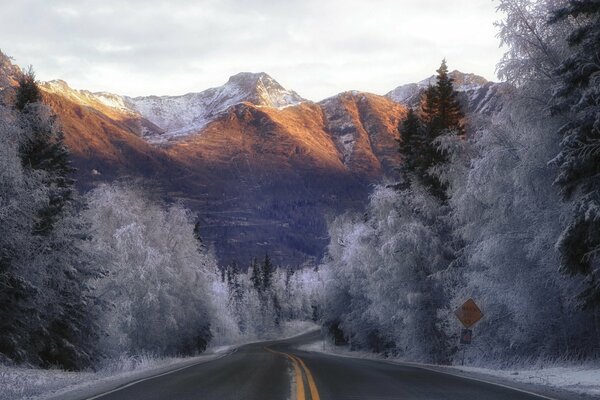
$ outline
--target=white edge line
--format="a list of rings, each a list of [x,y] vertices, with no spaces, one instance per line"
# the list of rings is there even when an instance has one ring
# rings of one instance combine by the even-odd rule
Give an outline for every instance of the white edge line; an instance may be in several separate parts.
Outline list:
[[[361,358],[361,357],[343,354],[328,353],[316,351],[304,350],[299,349],[302,351],[317,353],[338,357],[350,358],[360,360],[372,361],[377,362],[381,362],[393,365],[406,366],[426,370],[437,373],[449,375],[455,377],[501,387],[547,400],[559,400],[559,399],[515,387],[507,385],[501,383],[493,382],[468,376],[446,371],[443,371],[436,368],[428,367],[427,365],[415,363],[381,359]],[[437,368],[444,368],[444,366],[440,366]],[[468,372],[462,371],[463,372],[468,374]]]
[[[189,368],[202,364],[214,361],[230,355],[237,351],[237,347],[233,349],[233,350],[213,359],[209,360],[201,360],[195,363],[159,374],[137,380],[103,393],[89,397],[83,398],[86,400],[94,400],[119,391],[145,381],[161,377]]]
[[[548,400],[558,400],[558,399],[523,389],[515,387],[500,383],[488,381],[486,380],[450,372],[440,370],[422,365],[411,363],[393,362],[385,360],[381,360],[390,364],[399,365],[405,365],[410,367],[417,368],[434,372],[448,375],[453,376],[459,378],[470,380],[491,385],[497,386],[527,394],[540,398]]]

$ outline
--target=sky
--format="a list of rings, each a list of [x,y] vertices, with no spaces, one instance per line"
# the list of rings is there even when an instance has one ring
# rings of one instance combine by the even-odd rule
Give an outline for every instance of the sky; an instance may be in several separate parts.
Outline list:
[[[450,68],[481,75],[490,80],[496,80],[495,67],[502,53],[493,23],[501,17],[495,10],[497,3],[491,0],[281,0],[73,0],[0,0],[0,49],[21,66],[33,65],[39,80],[63,79],[75,88],[137,96],[146,95],[174,95],[199,91],[224,84],[230,76],[243,71],[268,73],[285,87],[296,91],[305,98],[317,101],[347,90],[358,90],[384,94],[401,84],[419,81],[433,74],[445,56]]]

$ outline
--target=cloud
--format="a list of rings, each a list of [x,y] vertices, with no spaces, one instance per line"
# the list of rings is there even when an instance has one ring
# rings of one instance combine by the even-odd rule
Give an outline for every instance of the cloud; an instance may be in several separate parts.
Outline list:
[[[496,18],[491,0],[460,0],[449,2],[435,0],[375,0],[369,1],[347,0],[219,0],[187,1],[137,0],[67,1],[25,0],[4,5],[0,21],[1,49],[22,65],[33,64],[40,79],[62,78],[75,87],[134,95],[184,93],[222,84],[231,75],[241,71],[266,71],[284,85],[294,89],[306,97],[317,100],[344,90],[355,89],[384,93],[402,83],[418,80],[433,73],[442,58],[447,56],[450,67],[494,77],[494,67],[501,54],[492,24]]]

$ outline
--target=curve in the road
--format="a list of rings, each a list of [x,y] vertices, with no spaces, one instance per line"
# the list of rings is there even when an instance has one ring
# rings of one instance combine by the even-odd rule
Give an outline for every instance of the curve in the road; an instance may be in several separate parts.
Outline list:
[[[239,347],[237,351],[217,360],[189,366],[138,381],[88,399],[115,400],[247,400],[257,399],[266,400],[285,400],[291,397],[297,400],[530,400],[551,399],[545,396],[498,384],[482,381],[412,365],[406,365],[372,360],[338,356],[300,350],[300,345],[321,339],[319,331],[286,340],[249,344]],[[290,377],[290,364],[293,368],[293,378]]]

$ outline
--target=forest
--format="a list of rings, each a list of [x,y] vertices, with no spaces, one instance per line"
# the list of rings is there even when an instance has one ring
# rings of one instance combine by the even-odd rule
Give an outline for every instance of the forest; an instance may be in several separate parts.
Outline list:
[[[437,84],[427,89],[418,108],[410,112],[400,129],[403,134],[400,149],[404,159],[400,183],[375,188],[365,214],[340,216],[331,224],[328,257],[322,268],[326,283],[322,320],[336,338],[357,348],[365,348],[413,360],[441,363],[456,362],[460,326],[452,312],[468,298],[476,298],[484,310],[485,318],[475,327],[473,344],[467,354],[471,361],[493,365],[511,365],[547,359],[597,359],[600,346],[600,208],[600,141],[600,3],[591,1],[525,1],[503,0],[498,8],[506,17],[498,23],[499,37],[508,50],[498,64],[498,75],[514,87],[501,112],[490,120],[470,120],[461,113],[444,62],[438,71]]]
[[[209,345],[278,337],[285,321],[312,320],[320,324],[332,342],[407,360],[443,364],[458,363],[460,326],[453,311],[472,296],[486,314],[474,329],[474,341],[466,355],[468,363],[504,366],[565,359],[584,360],[600,358],[600,45],[600,5],[599,1],[559,0],[499,0],[498,35],[507,52],[497,65],[498,77],[512,85],[500,112],[489,118],[472,118],[461,109],[445,59],[437,70],[436,83],[425,90],[418,104],[400,124],[398,150],[403,161],[397,180],[375,187],[364,212],[339,215],[331,220],[326,255],[318,265],[302,268],[275,265],[268,254],[260,254],[248,265],[219,265],[212,249],[203,243],[197,216],[179,203],[167,204],[141,182],[119,181],[79,194],[70,177],[73,171],[57,118],[43,101],[32,70],[24,71],[12,96],[0,104],[0,347],[0,363],[72,370],[93,369],[123,355],[184,356],[201,353]]]

